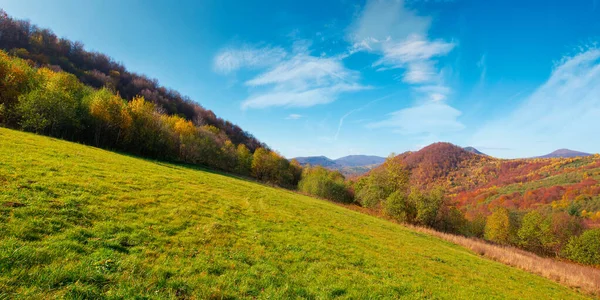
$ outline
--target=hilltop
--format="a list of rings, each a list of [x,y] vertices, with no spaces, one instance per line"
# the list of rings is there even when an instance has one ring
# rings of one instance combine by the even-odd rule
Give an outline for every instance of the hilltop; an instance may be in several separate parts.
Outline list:
[[[540,158],[562,158],[579,157],[590,156],[593,154],[581,152],[568,149],[558,149],[548,154],[537,157]]]
[[[337,164],[343,167],[354,167],[374,165],[378,165],[384,162],[386,158],[382,157],[369,155],[351,155],[343,157],[334,160]]]
[[[329,168],[330,167],[339,167],[335,161],[324,156],[312,156],[308,157],[297,157],[293,159],[297,160],[302,166],[309,165],[317,165]]]
[[[487,155],[481,152],[477,149],[473,147],[469,146],[468,147],[464,147],[463,149],[469,152],[476,154],[483,155]]]
[[[544,207],[555,210],[575,209],[577,213],[584,217],[588,225],[593,226],[600,225],[600,155],[594,155],[558,158],[510,159],[500,159],[488,156],[475,154],[471,151],[449,143],[435,143],[415,152],[405,152],[395,157],[393,162],[405,165],[411,172],[410,184],[426,190],[435,186],[443,187],[457,207],[471,217],[480,215],[488,216],[495,207],[504,207],[520,211]]]
[[[137,297],[222,299],[227,298],[399,298],[444,298],[461,299],[484,298],[539,298],[576,299],[584,296],[541,277],[485,259],[461,247],[387,221],[355,212],[325,201],[187,165],[176,165],[118,154],[92,147],[0,128],[0,180],[4,188],[0,190],[0,298],[129,298]]]

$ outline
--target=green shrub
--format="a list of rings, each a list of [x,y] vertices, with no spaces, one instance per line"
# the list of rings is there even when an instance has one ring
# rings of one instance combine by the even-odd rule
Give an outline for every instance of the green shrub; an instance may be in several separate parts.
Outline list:
[[[552,231],[552,220],[543,216],[542,214],[537,211],[531,211],[524,216],[520,227],[517,233],[519,240],[519,245],[525,249],[536,253],[545,254],[551,252],[552,247],[556,241]]]
[[[563,252],[566,257],[577,262],[590,265],[600,265],[600,229],[593,229],[584,232],[583,234],[578,237],[573,237],[566,246]]]
[[[375,208],[380,207],[387,198],[393,193],[397,191],[406,192],[408,188],[408,184],[410,176],[410,171],[402,164],[398,161],[395,161],[393,155],[390,156],[383,165],[369,172],[369,175],[361,178],[355,187],[357,201],[362,205],[369,208]]]
[[[337,202],[345,203],[349,203],[353,202],[353,197],[351,192],[345,182],[345,178],[340,172],[328,170],[320,166],[314,167],[305,167],[302,173],[302,178],[298,184],[298,189],[303,192]]]
[[[444,201],[444,193],[442,189],[438,188],[433,188],[429,193],[425,194],[415,189],[411,192],[410,197],[412,202],[416,204],[417,214],[415,220],[418,224],[425,226],[431,227],[435,227],[441,209]]]
[[[21,117],[21,127],[26,130],[58,137],[73,139],[74,134],[78,132],[81,126],[81,105],[83,96],[89,92],[77,79],[74,75],[61,72],[57,73],[47,69],[40,69],[38,72],[42,79],[41,85],[37,88],[19,97],[19,101],[17,109]]]
[[[384,210],[387,215],[400,222],[412,223],[415,218],[417,213],[416,208],[413,202],[411,202],[409,198],[404,191],[396,191],[391,194],[386,200],[384,204]]]

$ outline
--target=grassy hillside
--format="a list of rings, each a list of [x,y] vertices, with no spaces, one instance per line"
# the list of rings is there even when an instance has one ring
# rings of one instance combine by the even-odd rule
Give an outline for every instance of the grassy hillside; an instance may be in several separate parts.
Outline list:
[[[0,128],[0,298],[131,298],[138,296],[149,298],[334,298],[500,298],[573,299],[585,297],[543,278],[484,259],[463,248],[389,222],[342,208],[327,202],[223,175],[196,169],[140,159],[63,141]]]

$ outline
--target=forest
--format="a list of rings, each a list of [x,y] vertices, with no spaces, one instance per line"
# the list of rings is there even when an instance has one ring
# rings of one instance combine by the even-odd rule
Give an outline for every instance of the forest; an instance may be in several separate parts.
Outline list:
[[[584,264],[600,265],[600,228],[595,228],[600,216],[600,194],[600,157],[561,159],[501,160],[468,152],[458,147],[444,143],[433,144],[419,151],[393,155],[381,166],[354,180],[347,180],[341,173],[320,167],[302,167],[294,160],[290,161],[232,123],[218,118],[215,114],[176,92],[160,86],[157,81],[128,71],[124,67],[105,55],[84,50],[83,44],[56,37],[50,30],[38,28],[26,21],[15,20],[0,11],[0,74],[0,125],[152,159],[196,165],[247,177],[337,202],[355,204],[380,213],[398,222],[428,227],[441,231],[486,240],[492,243],[515,246],[545,256],[567,259]]]

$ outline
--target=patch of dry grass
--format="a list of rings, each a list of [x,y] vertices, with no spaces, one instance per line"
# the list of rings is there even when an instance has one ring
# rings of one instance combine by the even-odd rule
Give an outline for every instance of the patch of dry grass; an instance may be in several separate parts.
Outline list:
[[[465,247],[480,255],[491,259],[550,279],[573,288],[579,289],[600,297],[600,269],[557,260],[552,258],[545,258],[523,250],[512,247],[491,244],[481,240],[450,234],[439,232],[432,229],[414,226],[407,226],[414,230],[435,236],[445,240]]]

